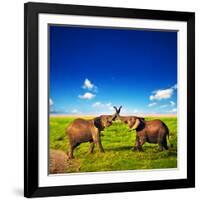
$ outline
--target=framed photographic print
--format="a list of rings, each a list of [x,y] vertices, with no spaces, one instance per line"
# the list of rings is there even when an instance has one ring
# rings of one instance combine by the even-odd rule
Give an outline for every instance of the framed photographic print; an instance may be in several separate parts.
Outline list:
[[[195,14],[191,12],[182,12],[102,7],[37,3],[25,3],[25,37],[24,41],[25,85],[25,108],[25,116],[24,193],[26,197],[70,195],[163,189],[195,187]]]

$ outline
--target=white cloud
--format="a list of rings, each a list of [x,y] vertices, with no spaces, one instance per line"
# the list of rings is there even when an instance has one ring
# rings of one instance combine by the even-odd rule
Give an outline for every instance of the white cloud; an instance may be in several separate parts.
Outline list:
[[[71,113],[75,114],[82,113],[77,109],[73,109],[71,112]]]
[[[172,85],[172,89],[177,89],[177,85],[176,83],[173,87]]]
[[[89,92],[86,92],[85,94],[77,96],[82,99],[88,99],[89,100],[94,98],[95,96],[95,95]]]
[[[170,88],[166,89],[161,89],[151,92],[154,94],[150,95],[149,99],[152,100],[158,100],[167,99],[171,98],[174,92],[177,88],[177,85],[176,84]]]
[[[152,103],[150,103],[149,102],[148,107],[152,107],[158,104],[155,102]]]
[[[52,99],[50,97],[49,101],[49,105],[52,106],[54,105],[52,104],[54,104]]]
[[[94,83],[93,85],[92,82],[88,79],[86,78],[84,82],[83,88],[88,89],[92,89],[94,87]]]
[[[134,109],[133,112],[135,114],[140,112],[136,109]]]
[[[96,103],[92,104],[92,107],[101,107],[102,105],[102,103],[100,102],[94,102]]]
[[[108,109],[113,110],[114,110],[112,103],[109,103],[105,104]]]
[[[173,93],[173,89],[171,87],[170,89],[160,90],[159,90],[153,93],[155,94],[150,96],[150,100],[158,100],[167,99],[171,97]]]
[[[172,113],[173,113],[177,112],[177,108],[173,108],[173,109],[167,112]]]
[[[97,88],[90,80],[86,78],[82,87],[82,88],[95,92],[97,92]]]
[[[106,106],[108,106],[108,107],[112,106],[112,103],[107,103]]]
[[[161,105],[160,108],[165,108],[169,106],[170,105],[165,104],[163,105]]]
[[[136,108],[134,109],[132,109],[128,108],[130,109],[123,107],[122,108],[120,114],[121,115],[140,115],[141,114],[142,115],[143,113],[144,112]]]
[[[110,102],[108,103],[94,102],[96,103],[92,104],[92,107],[96,108],[107,109],[113,110],[112,102],[111,104]]]
[[[175,102],[174,101],[170,101],[169,104],[165,104],[160,106],[160,108],[162,108],[171,107],[169,106],[174,107],[175,106]]]
[[[170,100],[170,105],[173,106],[175,106],[175,102],[171,101]]]

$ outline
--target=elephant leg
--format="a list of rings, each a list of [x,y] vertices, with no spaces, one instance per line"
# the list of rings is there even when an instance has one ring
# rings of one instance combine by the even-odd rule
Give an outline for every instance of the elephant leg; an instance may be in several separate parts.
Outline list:
[[[135,148],[134,146],[132,150],[134,151],[138,151],[136,150],[143,152],[144,151],[142,147],[143,146],[135,146]]]
[[[90,141],[89,153],[93,153],[94,149],[94,145],[95,145],[93,141],[91,143]]]
[[[134,146],[132,149],[132,151],[134,151],[138,150],[137,146]]]
[[[100,152],[104,152],[104,151],[103,147],[101,143],[100,132],[94,132],[92,136],[93,137],[93,141],[97,146]]]
[[[96,143],[98,147],[100,152],[104,153],[104,150],[100,140],[98,141],[96,142],[98,143]]]
[[[163,144],[161,143],[157,144],[159,145],[159,151],[163,151]]]
[[[161,134],[162,133],[159,133],[157,142],[159,147],[159,151],[163,151],[164,150],[163,143],[163,138]]]
[[[162,145],[159,145],[159,151],[163,151],[164,149]]]
[[[136,135],[136,140],[135,145],[133,149],[134,150],[138,150],[139,145],[140,147],[140,142],[139,137],[140,136]]]
[[[68,157],[69,159],[73,159],[74,157],[73,152],[76,147],[80,145],[80,143],[75,143],[77,144],[70,144],[68,153]]]
[[[94,142],[97,146],[99,150],[99,151],[103,153],[104,151],[103,147],[101,143],[101,140],[99,136],[98,135],[95,139],[94,141],[93,139]]]
[[[168,151],[168,147],[166,138],[165,138],[162,143],[162,144],[166,151],[167,149]]]
[[[66,154],[68,154],[68,158],[71,159],[73,159],[74,158],[73,153],[74,148],[73,147],[71,144],[69,147],[68,153]]]
[[[143,151],[143,148],[142,147],[145,142],[146,142],[145,138],[141,137],[140,140],[138,148],[139,151]]]
[[[139,150],[139,151],[143,151],[142,146],[144,144],[141,144],[140,138],[137,134],[136,138],[136,142],[135,145],[132,150],[134,151]]]

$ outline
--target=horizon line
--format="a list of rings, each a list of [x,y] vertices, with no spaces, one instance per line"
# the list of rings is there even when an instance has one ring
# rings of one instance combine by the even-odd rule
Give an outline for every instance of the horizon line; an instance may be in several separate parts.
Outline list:
[[[64,116],[69,117],[85,117],[83,116],[90,117],[95,117],[101,115],[105,115],[103,114],[74,114],[58,113],[50,113],[49,115],[50,117],[54,117],[58,116],[57,117],[61,116],[66,117]],[[155,114],[151,113],[153,114],[143,114],[140,113],[136,114],[124,114],[119,116],[126,116],[130,115],[134,116],[149,117],[157,117],[155,116],[162,117],[177,117],[177,113],[161,114],[155,113],[157,114],[153,113]]]

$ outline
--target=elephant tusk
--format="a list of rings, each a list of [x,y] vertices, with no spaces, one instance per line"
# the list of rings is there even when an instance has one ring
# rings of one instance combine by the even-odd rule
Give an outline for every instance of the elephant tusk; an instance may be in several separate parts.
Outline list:
[[[138,119],[136,119],[136,121],[132,128],[130,129],[136,129],[139,125],[140,124],[140,120]]]

